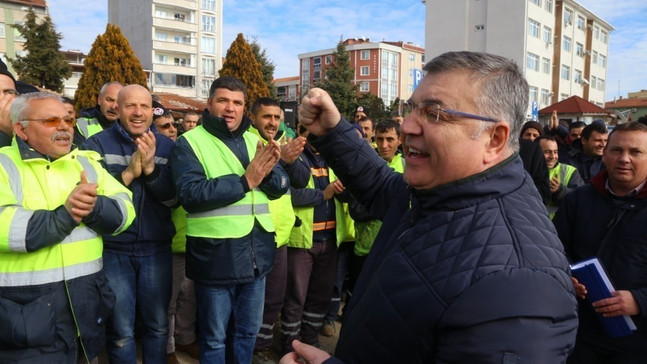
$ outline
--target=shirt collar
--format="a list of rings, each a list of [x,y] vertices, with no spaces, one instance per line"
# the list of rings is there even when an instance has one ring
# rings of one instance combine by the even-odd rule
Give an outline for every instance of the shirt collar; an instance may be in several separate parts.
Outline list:
[[[632,190],[631,192],[624,196],[621,196],[617,194],[612,190],[610,184],[609,185],[609,181],[608,177],[605,183],[605,190],[614,196],[619,197],[634,197],[638,195],[642,190],[647,182],[647,180],[642,182],[642,183]]]

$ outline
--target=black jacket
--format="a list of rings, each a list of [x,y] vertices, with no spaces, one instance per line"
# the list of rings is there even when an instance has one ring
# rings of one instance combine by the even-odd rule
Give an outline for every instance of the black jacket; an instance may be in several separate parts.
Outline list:
[[[373,213],[384,221],[354,290],[340,335],[333,362],[340,359],[349,363],[493,363],[516,362],[551,363],[564,362],[574,344],[577,325],[576,303],[567,260],[551,222],[531,180],[524,172],[520,158],[514,156],[479,174],[428,190],[409,189],[400,174],[394,172],[364,143],[358,141],[350,124],[343,121],[326,135],[311,141],[337,173],[345,186]]]
[[[205,284],[215,285],[250,282],[259,277],[264,277],[272,268],[276,246],[273,233],[268,233],[257,222],[250,233],[242,238],[220,239],[201,238],[187,235],[186,258],[186,271],[187,277]],[[228,205],[240,200],[250,190],[245,177],[232,174],[212,179],[207,179],[204,169],[187,140],[182,136],[176,141],[172,160],[174,183],[181,203],[187,212],[201,212]],[[250,161],[243,135],[251,125],[251,121],[245,117],[237,130],[230,132],[223,118],[214,117],[205,109],[202,115],[203,127],[212,135],[227,145],[245,168],[249,165]],[[272,200],[286,193],[289,187],[288,176],[278,163],[258,187]]]
[[[568,155],[564,160],[565,163],[576,167],[583,181],[587,184],[594,177],[601,172],[605,170],[605,167],[602,161],[601,157],[590,157],[583,152],[581,139],[576,139],[571,145],[571,149]],[[560,158],[560,162],[562,162],[562,158]]]
[[[631,336],[614,339],[607,338],[588,303],[580,300],[580,328],[577,334],[585,337],[603,347],[647,354],[647,223],[647,191],[645,187],[636,197],[617,197],[605,190],[607,175],[606,171],[591,179],[591,184],[580,187],[566,196],[553,220],[560,238],[564,245],[567,255],[573,263],[595,256],[600,260],[616,290],[630,290],[640,309],[640,314],[632,317],[639,330]]]

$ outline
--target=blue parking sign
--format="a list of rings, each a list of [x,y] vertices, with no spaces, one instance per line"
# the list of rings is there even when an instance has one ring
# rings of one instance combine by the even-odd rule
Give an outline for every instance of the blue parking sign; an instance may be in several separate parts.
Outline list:
[[[531,113],[532,119],[532,121],[538,122],[538,102],[536,101],[532,101],[531,105],[532,109],[532,115]]]

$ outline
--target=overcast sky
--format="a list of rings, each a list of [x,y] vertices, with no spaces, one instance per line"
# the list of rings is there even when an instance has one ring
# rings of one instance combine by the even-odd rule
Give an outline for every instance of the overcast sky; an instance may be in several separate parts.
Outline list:
[[[308,0],[301,1],[275,0],[258,1],[254,0],[224,0],[223,19],[223,46],[225,51],[239,32],[249,39],[255,36],[276,66],[275,78],[298,76],[298,54],[323,49],[334,48],[339,39],[366,37],[373,41],[407,41],[424,47],[424,32],[425,8],[420,0],[395,1],[391,0],[361,0],[357,1],[337,0],[328,1]],[[626,97],[627,93],[647,89],[647,67],[644,62],[647,51],[647,0],[580,0],[579,3],[612,25],[616,29],[610,35],[606,99],[611,100],[618,96]],[[57,31],[63,34],[62,50],[75,49],[88,53],[97,35],[104,33],[107,20],[107,0],[90,0],[80,5],[78,0],[47,0]]]

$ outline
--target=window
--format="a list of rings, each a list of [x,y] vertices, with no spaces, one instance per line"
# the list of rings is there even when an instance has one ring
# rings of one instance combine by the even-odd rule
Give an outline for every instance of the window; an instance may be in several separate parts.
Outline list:
[[[604,91],[605,87],[605,83],[604,79],[600,79],[600,77],[597,82],[598,90],[603,91]]]
[[[174,41],[175,43],[184,44],[191,44],[191,37],[189,36],[181,36],[177,35],[175,36],[174,37]]]
[[[593,29],[593,34],[595,39],[599,39],[600,37],[600,27],[596,25],[595,25]]]
[[[332,55],[326,55],[325,58],[325,64],[331,64],[332,62]]]
[[[596,89],[597,85],[597,80],[596,76],[591,76],[591,81],[590,79],[591,84],[590,85],[591,89]]]
[[[166,55],[158,54],[156,54],[155,60],[156,58],[156,63],[165,64],[167,63],[167,59],[168,59]]]
[[[363,92],[368,92],[370,91],[369,87],[369,83],[367,82],[362,82],[360,85],[360,91]]]
[[[163,73],[155,73],[155,84],[161,86],[172,86],[186,88],[194,88],[194,77],[192,76]]]
[[[548,74],[552,73],[551,72],[551,60],[548,58],[543,57],[542,60],[541,68],[543,73]]]
[[[302,81],[302,85],[307,86],[309,85],[310,77],[310,62],[309,58],[306,58],[302,60],[302,76],[301,74]]]
[[[549,94],[550,94],[549,90],[543,89],[541,89],[540,103],[543,105],[549,105],[550,103],[550,98]]]
[[[573,79],[575,83],[579,84],[583,83],[582,74],[583,73],[579,70],[574,70],[574,77]]]
[[[204,15],[202,15],[202,31],[211,32],[216,32],[216,17],[212,16]]]
[[[202,63],[201,61],[202,69],[202,75],[216,76],[215,75],[215,59],[206,58],[202,58]]]
[[[529,89],[529,98],[530,102],[534,102],[538,101],[538,88],[533,86],[530,86]]]
[[[320,70],[321,68],[321,57],[316,57],[314,58],[313,59],[313,69],[316,70]]]
[[[5,38],[5,25],[4,23],[0,23],[0,38]]]
[[[319,69],[313,71],[313,81],[317,81],[321,79],[321,70]]]
[[[564,36],[563,39],[563,50],[567,52],[571,52],[571,38]]]
[[[567,26],[568,25],[572,24],[573,12],[571,9],[565,8],[564,13],[564,22]]]
[[[413,69],[409,69],[408,73],[409,77],[409,78],[413,78],[414,76],[414,71]]]
[[[368,76],[370,73],[370,67],[368,66],[362,66],[360,69],[360,76]]]
[[[184,58],[180,58],[176,57],[175,59],[174,57],[174,65],[179,66],[190,66],[190,62],[188,59]]]
[[[541,1],[539,0],[529,0],[529,2],[541,7]]]
[[[362,60],[366,60],[370,59],[370,51],[368,50],[362,50],[360,55],[360,59]]]
[[[578,15],[577,18],[577,28],[580,30],[584,30],[585,28],[585,21],[584,17]]]
[[[544,9],[550,13],[552,14],[553,10],[553,1],[555,0],[545,0],[544,3]]]
[[[566,66],[567,65],[562,65],[561,68],[561,78],[565,80],[570,80],[570,67]]]
[[[543,41],[548,44],[552,44],[552,30],[550,27],[544,26],[543,31]]]
[[[569,95],[565,93],[561,93],[560,96],[560,101],[562,101],[568,98],[569,96]]]
[[[600,54],[598,60],[598,65],[603,68],[607,67],[606,66],[606,56]]]
[[[578,42],[576,44],[576,52],[577,56],[583,57],[584,55],[584,53],[583,44],[582,44]]]
[[[156,40],[165,41],[167,40],[167,35],[166,33],[158,32],[156,30],[155,37]]]
[[[213,81],[213,80],[203,78],[202,80],[201,78],[201,88],[200,92],[203,98],[204,97],[208,97],[209,95],[210,86]]]
[[[23,36],[18,29],[14,28],[14,40],[20,42],[24,42],[27,40]],[[14,24],[19,25],[24,25],[24,22],[19,20],[15,20]]]
[[[156,17],[163,18],[168,18],[166,11],[162,10],[157,10],[156,8],[155,15]]]
[[[601,31],[600,34],[600,41],[605,44],[609,43],[608,42],[608,33],[605,31]]]
[[[409,54],[409,58],[408,56],[410,62],[414,62],[415,60],[415,54]]]
[[[202,9],[206,10],[215,11],[216,11],[216,0],[202,0]]]
[[[540,24],[536,21],[532,19],[529,18],[528,21],[528,32],[529,36],[536,37],[534,38],[539,38],[539,28]]]
[[[208,53],[215,54],[215,49],[216,43],[215,38],[211,37],[203,37],[205,36],[201,37],[201,52],[204,53]]]
[[[539,71],[539,56],[529,52],[527,54],[527,68],[535,71]]]
[[[597,51],[593,51],[592,54],[592,64],[597,64],[598,62],[598,53]]]

